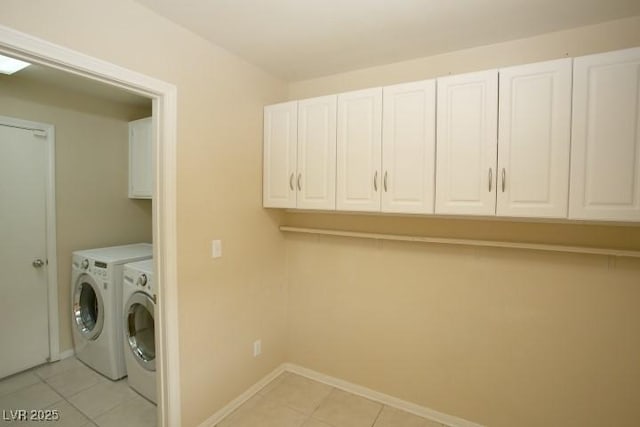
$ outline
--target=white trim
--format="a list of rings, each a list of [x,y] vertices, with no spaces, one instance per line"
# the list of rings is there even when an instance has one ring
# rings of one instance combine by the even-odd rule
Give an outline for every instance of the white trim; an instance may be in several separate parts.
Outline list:
[[[159,391],[158,419],[161,426],[180,427],[181,421],[178,320],[176,205],[176,157],[177,131],[177,91],[175,86],[167,83],[12,29],[0,24],[0,52],[34,63],[42,64],[96,80],[153,98],[153,113],[157,118],[157,130],[154,141],[154,157],[156,163],[153,216],[153,229],[154,255],[157,261],[158,322],[156,322],[158,339],[157,355],[159,363],[158,385]]]
[[[261,379],[236,398],[234,399],[200,424],[199,427],[213,427],[259,392],[260,390],[285,371],[286,364],[282,364]]]
[[[47,216],[46,220],[47,234],[47,268],[49,291],[49,325],[50,361],[60,360],[59,329],[58,275],[57,264],[57,234],[56,205],[55,161],[56,157],[55,132],[55,127],[49,124],[46,128],[48,144],[48,169],[47,198],[46,202],[47,208]]]
[[[59,357],[58,361],[59,360],[61,360],[69,358],[74,356],[75,354],[75,352],[73,348],[63,351],[58,353]]]
[[[47,159],[45,212],[46,218],[46,233],[45,237],[47,270],[47,298],[48,318],[49,358],[50,362],[59,360],[59,329],[57,263],[56,234],[56,227],[55,180],[55,127],[51,124],[29,121],[0,115],[0,124],[8,126],[31,130],[36,130],[44,132],[46,140],[46,155]]]
[[[394,408],[402,410],[433,421],[438,422],[450,427],[483,427],[482,425],[450,415],[422,406],[355,384],[308,369],[292,363],[284,363],[285,370],[334,387],[353,394],[358,395]]]

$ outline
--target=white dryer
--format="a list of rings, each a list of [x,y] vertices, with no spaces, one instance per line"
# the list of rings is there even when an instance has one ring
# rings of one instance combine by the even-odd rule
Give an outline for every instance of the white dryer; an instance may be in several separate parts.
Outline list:
[[[125,265],[123,276],[123,306],[125,361],[128,377],[129,386],[152,402],[156,403],[156,357],[155,337],[156,291],[154,277],[154,260],[146,260]]]
[[[74,252],[72,256],[71,298],[72,316],[72,333],[76,357],[90,367],[114,381],[127,375],[125,365],[122,338],[123,333],[122,314],[122,274],[125,263],[152,258],[152,245],[147,243],[78,251]]]

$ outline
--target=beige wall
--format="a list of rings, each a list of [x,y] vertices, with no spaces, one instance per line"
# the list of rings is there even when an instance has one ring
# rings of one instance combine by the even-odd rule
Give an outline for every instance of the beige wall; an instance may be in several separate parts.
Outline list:
[[[296,99],[384,85],[407,82],[448,75],[560,58],[567,56],[571,57],[617,49],[640,46],[640,17],[629,18],[565,31],[556,32],[530,38],[463,50],[375,67],[338,74],[321,78],[295,82],[289,85],[289,99]]]
[[[289,329],[288,359],[294,363],[449,414],[490,426],[637,426],[640,415],[640,260],[514,250],[446,246],[287,234]],[[640,17],[626,20],[347,73],[290,84],[290,99],[295,99],[457,73],[636,46],[640,46]],[[506,221],[335,214],[286,213],[284,221],[286,225],[388,233],[640,249],[640,227],[579,224],[530,223]]]
[[[75,250],[146,241],[151,242],[151,202],[147,200],[132,200],[127,197],[128,181],[128,121],[150,115],[150,107],[135,107],[102,100],[25,81],[17,74],[11,77],[5,76],[0,77],[0,115],[53,124],[56,132],[56,221],[60,348],[62,352],[72,348],[70,310],[70,283],[71,253]]]
[[[261,206],[262,106],[286,98],[286,85],[268,74],[153,13],[131,0],[100,1],[96,0],[3,0],[0,23],[176,85],[178,92],[178,257],[180,364],[183,426],[196,426],[285,360],[285,306],[286,296],[284,238],[278,230],[280,214],[263,210]],[[222,238],[223,257],[214,261],[210,256],[212,238]],[[262,356],[252,358],[252,341],[262,337]]]

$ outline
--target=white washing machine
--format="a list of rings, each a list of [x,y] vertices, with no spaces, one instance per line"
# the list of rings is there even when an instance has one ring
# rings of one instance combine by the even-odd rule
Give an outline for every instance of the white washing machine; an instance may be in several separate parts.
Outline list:
[[[155,337],[156,291],[154,277],[154,260],[147,260],[124,265],[123,282],[124,357],[128,376],[128,383],[130,387],[154,403],[156,403],[156,358]]]
[[[117,380],[127,375],[124,361],[122,311],[122,276],[124,264],[152,258],[152,245],[147,243],[78,251],[74,252],[72,256],[71,300],[72,314],[72,331],[75,353],[79,360],[110,379]]]

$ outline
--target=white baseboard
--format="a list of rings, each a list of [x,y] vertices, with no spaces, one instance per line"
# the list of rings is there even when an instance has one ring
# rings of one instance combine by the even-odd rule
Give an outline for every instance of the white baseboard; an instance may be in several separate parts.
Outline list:
[[[223,419],[260,391],[260,390],[274,379],[285,371],[285,365],[282,364],[257,382],[239,396],[219,410],[198,426],[201,427],[213,427]]]
[[[424,418],[438,422],[450,427],[485,427],[476,423],[443,413],[372,390],[368,388],[333,377],[290,363],[283,363],[248,389],[235,399],[208,418],[198,427],[213,427],[256,394],[265,386],[279,375],[286,371],[306,377],[350,393],[355,394],[391,407],[405,411]]]
[[[483,427],[482,425],[450,415],[387,395],[383,393],[355,384],[333,377],[290,363],[284,363],[285,370],[314,380],[334,387],[350,393],[355,394],[391,407],[405,411],[424,418],[438,422],[450,427]]]

